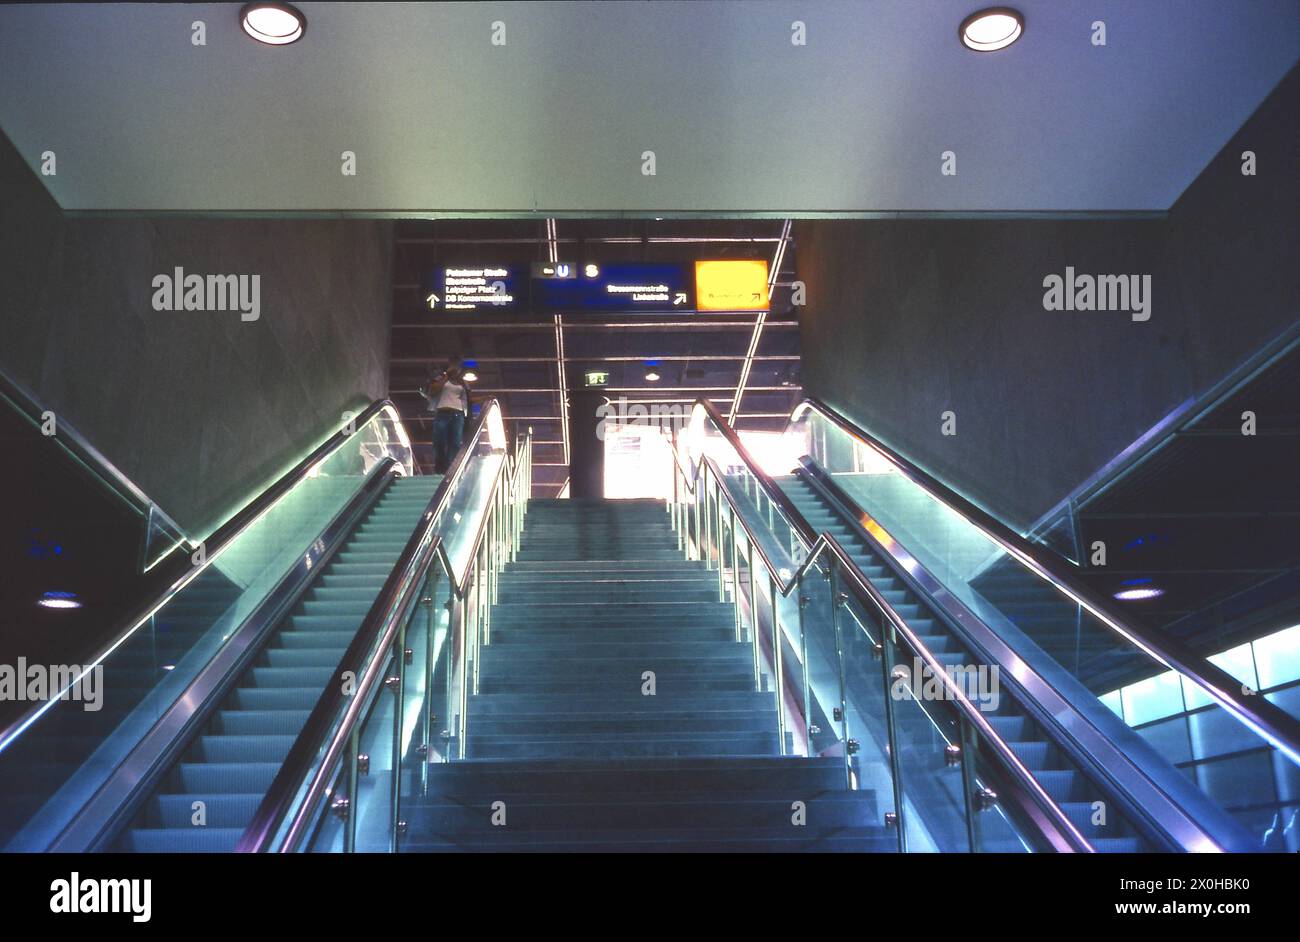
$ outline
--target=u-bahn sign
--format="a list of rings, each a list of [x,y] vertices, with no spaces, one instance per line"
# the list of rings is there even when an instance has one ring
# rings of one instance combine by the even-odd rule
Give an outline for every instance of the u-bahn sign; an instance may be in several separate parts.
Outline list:
[[[565,266],[572,276],[533,279],[533,310],[555,313],[575,312],[694,311],[694,291],[686,267],[680,264],[624,263],[585,263]]]

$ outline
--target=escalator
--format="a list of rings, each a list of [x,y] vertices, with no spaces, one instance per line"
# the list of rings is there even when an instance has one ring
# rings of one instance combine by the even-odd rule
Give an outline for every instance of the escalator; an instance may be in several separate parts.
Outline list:
[[[1250,800],[1261,791],[1260,779],[1273,780],[1284,797],[1300,775],[1300,725],[1273,702],[1218,666],[1223,659],[1206,659],[1093,594],[1069,565],[1029,543],[823,404],[808,400],[794,414],[787,432],[803,456],[795,472],[772,479],[794,521],[775,528],[793,545],[817,533],[835,539],[859,576],[870,582],[945,670],[981,663],[999,666],[1004,696],[986,715],[990,726],[1095,850],[1295,850],[1296,834],[1285,829],[1275,804],[1265,815]],[[1171,693],[1187,706],[1184,725],[1138,732],[1122,719],[1141,708],[1140,698]],[[757,512],[759,487],[748,486],[750,512]],[[1098,806],[1113,812],[1099,818]]]
[[[394,479],[268,639],[253,665],[246,669],[210,719],[112,849],[137,852],[233,851],[315,704],[442,480],[442,476],[415,476]],[[195,808],[202,806],[204,827],[194,827]]]
[[[1025,709],[1011,697],[1000,697],[997,708],[987,712],[988,722],[1071,821],[1098,852],[1139,852],[1152,849],[1127,821],[1103,825],[1094,819],[1093,809],[1106,799],[1106,793],[1071,764]],[[945,668],[958,669],[976,662],[971,645],[963,644],[958,635],[945,630],[941,620],[925,595],[872,546],[811,483],[794,475],[774,479],[791,497],[796,508],[816,531],[829,533],[843,545],[856,566],[918,634],[918,639]],[[985,846],[986,851],[1010,851],[1015,845],[998,846]],[[911,729],[903,738],[915,741],[918,732]]]
[[[111,633],[112,642],[64,676],[62,686],[0,732],[0,845],[9,850],[234,851],[317,706],[340,688],[341,665],[394,577],[393,568],[408,546],[436,537],[454,543],[458,523],[476,521],[485,473],[499,465],[505,446],[499,404],[487,402],[447,477],[415,475],[410,446],[393,404],[381,400],[321,444],[218,530],[201,541],[188,569]],[[95,708],[85,708],[74,694],[93,685],[104,693]]]

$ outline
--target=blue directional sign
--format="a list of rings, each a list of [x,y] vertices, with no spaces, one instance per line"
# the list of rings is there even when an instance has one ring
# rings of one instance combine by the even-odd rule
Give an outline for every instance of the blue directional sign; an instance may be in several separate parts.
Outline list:
[[[686,265],[667,263],[619,263],[609,264],[584,263],[565,267],[567,276],[534,278],[531,304],[534,310],[551,312],[582,311],[622,312],[639,311],[676,311],[690,312],[694,310],[693,272]]]
[[[427,307],[432,311],[449,313],[483,313],[531,311],[540,314],[575,312],[625,313],[638,311],[695,313],[696,294],[694,269],[690,264],[668,263],[584,263],[560,262],[535,262],[528,266],[479,264],[441,267],[427,273],[423,290]]]

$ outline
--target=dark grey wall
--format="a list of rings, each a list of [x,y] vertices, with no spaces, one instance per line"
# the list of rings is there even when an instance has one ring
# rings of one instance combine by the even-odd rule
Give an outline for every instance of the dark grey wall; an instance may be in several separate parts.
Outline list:
[[[1293,169],[1300,138],[1294,118],[1300,98],[1300,73],[1293,71],[1162,220],[1044,220],[800,221],[795,226],[800,278],[808,285],[808,302],[801,317],[804,385],[937,475],[1018,527],[1025,527],[1187,398],[1201,396],[1243,360],[1300,319],[1300,256],[1295,227],[1300,214],[1300,187]],[[1042,280],[1070,265],[1079,273],[1152,274],[1152,317],[1139,324],[1123,313],[1044,311]],[[1259,175],[1242,177],[1240,155],[1245,148],[1257,151]],[[957,415],[957,436],[941,436],[940,413],[951,408]]]
[[[0,280],[0,367],[36,392],[44,404],[81,431],[183,526],[205,533],[338,424],[342,412],[386,395],[390,304],[391,224],[371,221],[240,220],[163,218],[83,219],[64,217],[10,143],[0,136],[0,252],[6,276]],[[238,313],[154,312],[152,278],[179,266],[194,274],[260,274],[262,316],[255,322],[242,322]]]

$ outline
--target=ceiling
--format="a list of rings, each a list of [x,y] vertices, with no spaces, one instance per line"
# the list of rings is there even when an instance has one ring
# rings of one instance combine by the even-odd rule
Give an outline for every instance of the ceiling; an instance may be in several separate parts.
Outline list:
[[[969,52],[956,40],[957,25],[981,3],[956,0],[768,2],[426,4],[299,3],[309,22],[304,40],[284,48],[258,45],[238,31],[238,4],[0,4],[0,126],[34,168],[45,150],[57,154],[57,175],[40,177],[64,210],[352,212],[362,214],[586,214],[1160,211],[1168,208],[1287,72],[1300,55],[1300,5],[1291,0],[1165,2],[1018,0],[1027,28],[1019,43],[993,55]],[[940,176],[940,154],[957,154],[957,176]],[[806,22],[807,46],[791,44],[791,21]],[[506,46],[490,45],[491,23],[506,22]],[[340,173],[340,153],[357,154],[357,175]],[[1106,22],[1107,45],[1090,42],[1094,20]],[[206,46],[189,41],[194,20],[206,23]],[[645,150],[655,151],[656,175],[641,174]]]
[[[420,463],[431,468],[431,423],[418,390],[434,370],[459,357],[474,361],[476,399],[499,398],[512,432],[532,429],[535,443],[533,474],[535,496],[555,497],[568,477],[564,423],[561,416],[561,368],[570,390],[579,384],[584,370],[599,368],[610,373],[605,393],[613,400],[626,399],[628,405],[676,404],[686,410],[699,396],[712,400],[726,415],[731,413],[744,375],[744,390],[735,411],[735,426],[742,431],[780,431],[800,395],[798,326],[789,297],[797,258],[784,220],[558,220],[551,224],[544,220],[409,220],[396,224],[389,397],[397,404],[412,435]],[[472,264],[523,265],[552,258],[576,263],[683,262],[698,259],[765,259],[774,273],[770,314],[734,313],[561,315],[454,314],[430,311],[425,301],[427,274],[437,268]],[[646,361],[658,361],[659,381],[646,380]]]

